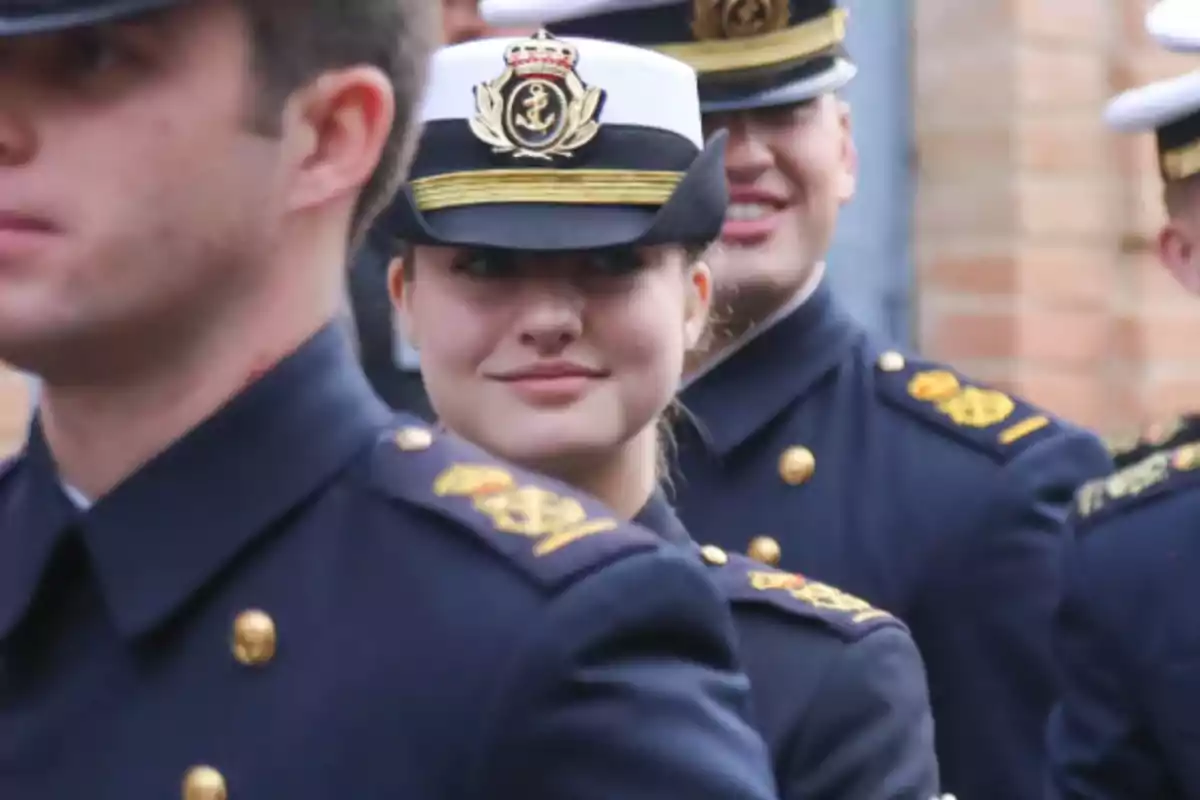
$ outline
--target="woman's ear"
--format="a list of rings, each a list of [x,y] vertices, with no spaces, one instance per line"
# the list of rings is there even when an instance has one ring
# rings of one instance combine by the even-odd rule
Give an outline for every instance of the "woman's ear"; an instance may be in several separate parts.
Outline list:
[[[1191,233],[1191,226],[1175,219],[1171,219],[1161,229],[1156,241],[1159,259],[1178,282],[1191,293],[1200,295],[1200,248]]]
[[[684,321],[685,343],[689,351],[698,347],[703,339],[707,329],[712,300],[712,275],[709,266],[704,261],[697,261],[689,267],[689,278],[684,313]]]
[[[412,286],[407,282],[404,267],[404,259],[400,257],[394,257],[388,265],[387,283],[389,296],[396,313],[395,318],[403,338],[414,350],[418,350],[419,346],[411,309],[412,297]]]

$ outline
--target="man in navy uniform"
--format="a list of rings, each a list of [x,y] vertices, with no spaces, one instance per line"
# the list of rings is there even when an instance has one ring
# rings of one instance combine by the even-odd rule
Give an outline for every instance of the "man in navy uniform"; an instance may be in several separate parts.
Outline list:
[[[729,612],[702,566],[566,489],[498,463],[472,448],[415,423],[397,425],[363,379],[340,322],[346,253],[403,171],[436,20],[426,0],[173,0],[47,0],[0,5],[0,357],[42,378],[42,397],[25,449],[0,478],[0,798],[88,797],[283,798],[767,798],[775,795],[763,743],[742,720],[748,682],[736,669]]]
[[[1158,420],[1144,427],[1135,434],[1115,437],[1108,440],[1109,449],[1118,468],[1132,465],[1154,453],[1173,449],[1183,444],[1200,440],[1200,413],[1189,412],[1164,420]],[[1192,0],[1159,0],[1146,14],[1145,22],[1148,34],[1164,48],[1178,52],[1200,52],[1200,14]],[[1168,267],[1177,258],[1170,252],[1172,243],[1179,243],[1181,220],[1172,213],[1165,226],[1161,229],[1158,242],[1160,257]],[[1177,192],[1168,185],[1167,198],[1169,204],[1173,202]],[[1122,110],[1114,121],[1125,128]],[[1127,117],[1131,121],[1138,119],[1138,114]],[[1118,108],[1127,108],[1123,102]]]
[[[1143,456],[1109,478],[1089,483],[1078,494],[1073,522],[1074,540],[1067,554],[1065,596],[1056,627],[1056,642],[1065,680],[1063,695],[1051,718],[1048,737],[1051,763],[1050,797],[1065,800],[1163,800],[1200,797],[1200,663],[1196,660],[1198,636],[1195,609],[1200,597],[1195,576],[1200,564],[1196,519],[1200,514],[1200,444],[1188,439],[1186,425],[1175,435],[1176,447],[1160,441],[1144,449]],[[1155,241],[1157,258],[1186,290],[1200,293],[1200,70],[1131,90],[1112,100],[1105,114],[1109,126],[1124,132],[1153,132],[1167,215]],[[1195,4],[1184,10],[1166,1],[1149,14],[1147,24],[1155,38],[1174,48],[1200,36]]]
[[[1066,509],[1075,487],[1112,467],[1100,442],[1022,400],[880,341],[848,316],[824,281],[824,261],[841,205],[854,194],[857,167],[848,107],[836,94],[856,73],[844,50],[846,13],[830,0],[483,0],[484,18],[495,25],[548,22],[554,32],[638,43],[681,58],[699,71],[706,127],[729,130],[726,169],[732,199],[719,251],[710,258],[716,278],[716,309],[727,325],[695,367],[681,399],[688,412],[680,429],[677,495],[681,519],[694,536],[831,583],[899,616],[909,624],[928,669],[944,788],[970,800],[1032,798],[1040,791],[1044,760],[1043,728],[1056,688],[1049,637]]]

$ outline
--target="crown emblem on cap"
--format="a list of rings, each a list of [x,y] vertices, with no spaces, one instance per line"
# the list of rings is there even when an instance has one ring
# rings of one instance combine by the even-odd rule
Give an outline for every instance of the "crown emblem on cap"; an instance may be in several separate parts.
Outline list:
[[[789,0],[693,0],[693,16],[692,27],[693,35],[699,40],[740,38],[773,32],[786,28],[790,18]]]
[[[600,125],[597,119],[605,94],[602,89],[585,85],[575,70],[580,56],[576,47],[541,30],[530,38],[513,43],[504,51],[505,71],[495,79],[475,86],[476,114],[469,122],[472,133],[496,152],[513,156],[549,160],[556,156],[569,157],[597,135]]]

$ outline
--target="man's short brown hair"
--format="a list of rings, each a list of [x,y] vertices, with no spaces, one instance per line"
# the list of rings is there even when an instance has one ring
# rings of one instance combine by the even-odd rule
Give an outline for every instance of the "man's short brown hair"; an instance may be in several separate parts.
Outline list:
[[[283,107],[290,95],[326,71],[364,64],[380,68],[392,81],[397,115],[377,168],[360,194],[353,219],[350,246],[357,242],[377,213],[386,205],[407,168],[419,126],[413,120],[423,92],[428,61],[439,35],[439,4],[431,0],[238,0],[249,22],[256,73],[261,87],[254,112],[256,127],[266,133],[278,133]]]

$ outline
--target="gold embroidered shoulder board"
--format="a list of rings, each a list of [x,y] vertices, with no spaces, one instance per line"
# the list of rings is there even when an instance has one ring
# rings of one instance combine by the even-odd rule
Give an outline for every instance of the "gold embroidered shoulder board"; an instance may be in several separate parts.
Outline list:
[[[598,502],[559,483],[500,462],[479,449],[450,434],[433,431],[422,425],[403,424],[377,446],[372,467],[373,484],[390,496],[428,510],[473,533],[536,580],[549,587],[565,584],[574,576],[626,555],[662,547],[661,541],[651,533],[619,521]]]
[[[1096,479],[1085,484],[1077,491],[1073,515],[1078,525],[1089,526],[1100,520],[1136,507],[1159,497],[1167,496],[1188,486],[1200,486],[1200,443],[1188,443],[1172,449],[1154,452],[1139,461],[1104,478]]]
[[[1002,461],[1007,461],[1029,447],[1062,433],[1061,423],[1052,416],[1014,396],[971,380],[943,365],[903,357],[890,351],[879,357],[876,373],[880,394],[889,404],[918,416],[948,434]]]
[[[865,601],[827,584],[808,579],[800,575],[766,567],[759,562],[737,554],[728,554],[727,560],[717,565],[710,564],[710,572],[715,582],[734,606],[741,604],[763,604],[772,606],[786,613],[821,625],[848,641],[858,640],[875,630],[886,627],[904,627],[900,621],[885,611],[875,608]]]

